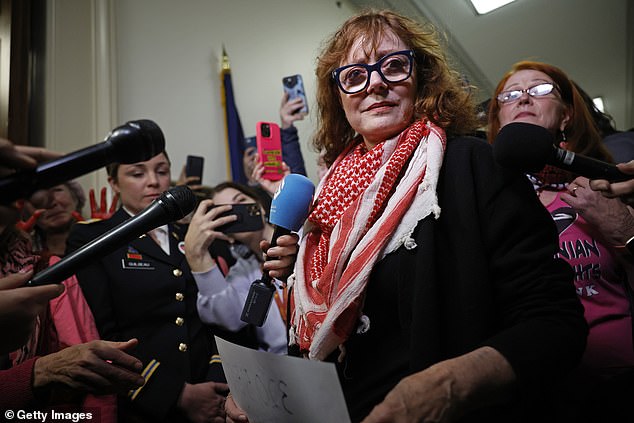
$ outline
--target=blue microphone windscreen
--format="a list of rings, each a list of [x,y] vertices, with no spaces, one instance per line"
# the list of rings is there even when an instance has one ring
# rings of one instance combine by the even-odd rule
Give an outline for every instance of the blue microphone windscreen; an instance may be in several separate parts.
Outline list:
[[[297,231],[301,228],[309,213],[313,198],[315,187],[311,180],[304,176],[299,174],[289,174],[283,180],[272,201],[270,212],[270,223],[283,228],[293,231]]]

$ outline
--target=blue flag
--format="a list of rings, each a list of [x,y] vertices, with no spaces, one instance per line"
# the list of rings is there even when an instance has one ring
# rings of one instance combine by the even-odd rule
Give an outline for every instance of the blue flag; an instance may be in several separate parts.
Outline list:
[[[222,92],[225,111],[227,150],[227,164],[230,171],[230,178],[232,181],[245,184],[247,181],[243,166],[244,142],[244,134],[235,102],[232,85],[231,72],[227,55],[223,47],[223,60],[221,76],[223,89]]]

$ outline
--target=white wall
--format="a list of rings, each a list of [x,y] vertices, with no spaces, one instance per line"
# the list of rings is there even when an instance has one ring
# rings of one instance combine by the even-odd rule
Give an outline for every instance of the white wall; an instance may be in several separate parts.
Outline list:
[[[112,22],[112,0],[48,0],[46,4],[46,17],[45,92],[43,96],[45,100],[44,142],[48,149],[68,153],[103,140],[110,130],[118,124],[116,113],[116,61],[112,59],[114,55],[114,42]],[[80,180],[86,190],[107,185],[105,170],[84,175]]]
[[[188,153],[206,157],[204,183],[211,185],[227,179],[224,112],[221,105],[220,74],[223,44],[230,59],[235,97],[245,135],[255,135],[255,123],[261,120],[279,122],[279,107],[282,94],[281,77],[297,73],[303,74],[310,108],[314,110],[315,60],[322,41],[355,11],[347,4],[329,0],[280,0],[258,1],[236,0],[114,0],[116,39],[118,91],[118,117],[120,122],[142,118],[152,119],[161,127],[166,137],[167,149],[173,164],[172,177],[177,177]],[[311,116],[297,124],[309,176],[315,180],[315,154],[308,145],[313,132],[314,120]]]
[[[255,135],[255,123],[261,120],[278,122],[283,76],[299,73],[303,75],[310,107],[314,110],[315,60],[323,40],[357,10],[346,1],[315,0],[47,0],[46,94],[45,145],[52,150],[68,153],[101,141],[111,129],[129,120],[145,118],[154,120],[163,130],[172,164],[172,177],[177,178],[188,154],[206,156],[204,183],[211,185],[227,179],[225,126],[220,94],[220,75],[223,44],[227,50],[231,63],[235,96],[245,135]],[[316,179],[315,154],[309,146],[314,127],[312,115],[297,123],[309,177]],[[104,170],[83,176],[80,181],[86,190],[108,185]]]

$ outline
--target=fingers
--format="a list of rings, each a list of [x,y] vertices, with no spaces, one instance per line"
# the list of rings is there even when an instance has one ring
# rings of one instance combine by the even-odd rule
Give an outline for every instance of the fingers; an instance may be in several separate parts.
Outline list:
[[[298,250],[298,243],[299,237],[295,234],[281,236],[277,240],[277,245],[271,249],[269,242],[265,240],[260,243],[261,248],[265,251],[268,258],[263,265],[264,270],[268,271],[270,276],[276,278],[284,278],[288,276],[292,273]]]
[[[568,187],[568,193],[574,197],[576,197],[576,191],[580,188],[579,185],[577,185],[573,183],[570,183]]]
[[[16,222],[15,226],[19,229],[24,231],[26,232],[30,232],[36,224],[39,218],[45,210],[43,209],[37,209],[27,221],[22,221]]]
[[[185,180],[186,181],[186,185],[191,186],[195,185],[200,186],[200,184],[201,178],[197,176],[187,176]]]
[[[13,169],[28,169],[36,167],[37,164],[60,156],[63,154],[54,152],[38,147],[14,145],[9,141],[5,139],[0,139],[0,157],[1,159],[0,164]]]
[[[33,273],[32,271],[24,273],[13,274],[0,279],[0,289],[5,290],[10,290],[2,294],[6,296],[10,293],[13,303],[17,308],[22,307],[26,308],[31,306],[42,307],[47,305],[48,301],[58,296],[63,293],[65,288],[63,284],[53,284],[38,286],[31,286],[25,287],[24,284],[29,280]]]
[[[591,180],[589,183],[590,188],[596,191],[598,191],[606,194],[610,192],[610,183],[606,180],[601,180],[603,179],[599,180]]]
[[[52,151],[39,147],[28,146],[22,145],[18,145],[14,147],[18,153],[22,155],[27,156],[33,159],[38,163],[45,162],[63,156],[63,153],[56,152]]]
[[[93,216],[96,214],[97,210],[95,194],[95,192],[93,188],[92,187],[89,191],[89,200],[90,204],[91,216]]]
[[[610,184],[610,188],[609,189],[610,193],[614,196],[626,196],[631,195],[634,191],[634,179],[627,181],[619,182]]]
[[[223,395],[223,396],[228,394],[229,390],[229,385],[225,383],[215,383],[214,385],[214,389],[217,394]]]
[[[71,215],[76,221],[80,222],[85,221],[84,217],[77,211],[73,211],[72,210]]]
[[[73,360],[79,363],[91,373],[95,373],[93,377],[90,373],[85,379],[98,388],[104,389],[110,387],[117,391],[125,391],[129,389],[138,387],[143,385],[144,379],[139,373],[142,369],[142,363],[136,358],[124,352],[123,349],[132,347],[138,344],[138,340],[134,339],[126,342],[115,342],[99,340],[90,342],[86,344],[77,345],[77,347],[82,349],[81,354],[82,359]],[[78,375],[83,371],[77,370]]]
[[[0,293],[0,309],[2,313],[0,317],[0,330],[4,334],[0,344],[0,353],[7,353],[16,349],[25,343],[35,327],[36,317],[46,310],[49,300],[63,293],[64,285],[47,285],[35,287],[14,287],[19,284],[24,284],[33,273],[13,275],[0,279],[3,289]]]
[[[134,371],[140,371],[142,368],[142,362],[138,359],[124,352],[134,349],[138,344],[138,340],[134,338],[125,342],[99,341],[104,344],[97,344],[100,357],[105,361],[108,361],[112,364]]]
[[[28,303],[36,303],[46,307],[48,301],[60,295],[64,292],[65,288],[64,284],[50,284],[48,285],[35,286],[29,287],[19,288],[19,290],[24,290],[24,297]]]
[[[217,229],[222,226],[238,219],[237,215],[233,214],[221,215],[232,210],[232,205],[222,205],[214,206],[213,200],[204,200],[199,205],[191,220],[189,228],[186,235],[185,244],[185,250],[191,254],[200,254],[206,251],[209,246],[214,239],[222,239],[232,243],[232,239]],[[206,253],[203,256],[207,262]]]
[[[106,187],[102,187],[101,191],[100,192],[100,211],[101,213],[105,213],[107,209],[107,205],[106,194],[107,190]]]
[[[291,170],[289,166],[283,160],[282,165],[282,167],[283,175],[286,176],[290,174],[291,174]]]
[[[633,160],[626,163],[621,163],[617,164],[617,168],[622,172],[630,175],[634,175],[634,160]]]
[[[144,379],[139,373],[142,364],[132,357],[124,358],[127,354],[117,348],[113,348],[112,344],[125,344],[98,340],[83,344],[74,345],[52,354],[42,357],[36,364],[36,381],[38,386],[55,382],[62,383],[71,387],[85,390],[92,393],[123,392],[143,385]],[[120,364],[130,361],[136,363],[132,370]]]
[[[109,211],[110,215],[111,215],[115,212],[119,201],[120,195],[119,193],[115,193],[114,197],[113,197],[111,205]]]
[[[288,91],[284,90],[283,93],[283,95],[281,101],[281,108],[287,103],[289,96],[289,95]]]
[[[26,282],[32,277],[34,271],[30,270],[22,273],[16,273],[8,275],[4,277],[0,278],[0,290],[11,289],[16,288],[23,287]]]
[[[107,187],[102,187],[100,191],[100,203],[98,207],[97,205],[95,192],[94,188],[89,191],[89,195],[91,214],[91,218],[96,219],[107,219],[112,216],[116,210],[118,204],[119,198],[119,193],[115,193],[112,199],[112,202],[109,208],[107,202]]]
[[[221,205],[215,205],[213,200],[203,200],[199,205],[196,211],[195,215],[200,218],[205,218],[203,219],[207,221],[218,220],[224,219],[225,216],[218,218],[222,214],[231,211],[232,205],[227,204]],[[228,223],[237,219],[237,215],[229,215],[225,217],[231,217],[231,219],[226,219],[222,221],[225,222],[214,226],[220,226],[223,224]]]
[[[258,161],[258,157],[256,153],[255,158],[255,163],[252,174],[252,178],[257,181],[260,182],[263,180],[262,176],[264,172],[264,165],[260,162]]]
[[[13,146],[9,146],[5,147],[4,144],[1,149],[2,153],[0,156],[2,158],[1,163],[2,166],[12,169],[29,169],[37,167],[37,160],[27,155],[21,153]],[[11,172],[8,168],[5,172]]]
[[[279,257],[297,254],[298,248],[299,236],[296,234],[287,234],[279,237],[276,242],[276,246],[270,249],[270,243],[265,241],[264,251],[268,257]]]
[[[230,394],[226,397],[225,407],[225,411],[227,418],[228,422],[248,422],[248,419],[244,411],[238,407],[234,400],[232,395]]]

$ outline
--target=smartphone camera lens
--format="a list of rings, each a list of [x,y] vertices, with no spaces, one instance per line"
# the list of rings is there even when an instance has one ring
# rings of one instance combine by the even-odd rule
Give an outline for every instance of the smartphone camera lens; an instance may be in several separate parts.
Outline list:
[[[262,136],[267,138],[270,137],[271,132],[270,131],[270,125],[267,123],[263,123],[261,126],[261,130]]]
[[[249,204],[247,208],[249,216],[259,216],[260,214],[260,209],[258,205],[256,204]]]

